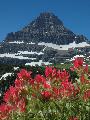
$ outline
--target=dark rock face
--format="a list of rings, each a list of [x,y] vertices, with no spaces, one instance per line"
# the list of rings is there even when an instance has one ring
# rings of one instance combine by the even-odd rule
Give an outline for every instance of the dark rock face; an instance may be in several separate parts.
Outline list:
[[[58,45],[67,45],[74,42],[77,44],[84,42],[85,42],[89,43],[87,39],[87,38],[82,35],[77,35],[75,34],[64,26],[63,22],[56,16],[52,13],[41,13],[39,17],[36,18],[36,19],[26,26],[21,30],[14,33],[13,32],[8,34],[5,39],[1,44],[0,42],[0,62],[3,63],[20,64],[28,62],[43,60],[44,61],[54,62],[58,62],[64,58],[69,58],[72,56],[69,52],[64,50],[61,51],[57,49],[57,50],[50,47],[46,47],[45,45],[39,45],[37,44],[41,42],[48,43],[52,43]],[[22,60],[17,57],[18,58],[11,58],[6,56],[2,57],[2,54],[7,53],[12,54],[16,54],[16,56],[18,56],[18,51],[38,52],[37,53],[31,54],[25,54],[23,53],[19,54],[21,56],[31,58],[36,58],[35,60],[31,59],[22,59]],[[37,54],[41,52],[44,54]],[[14,42],[21,42],[19,43],[18,44]],[[45,51],[44,49],[45,47]],[[11,42],[13,43],[10,43]],[[35,44],[32,44],[33,43]]]

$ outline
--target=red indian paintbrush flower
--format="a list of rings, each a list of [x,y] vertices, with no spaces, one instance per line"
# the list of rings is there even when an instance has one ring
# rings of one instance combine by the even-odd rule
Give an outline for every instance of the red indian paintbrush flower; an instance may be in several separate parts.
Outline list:
[[[89,72],[89,69],[87,63],[86,66],[84,68],[84,72],[87,73]]]
[[[46,80],[42,75],[38,74],[38,76],[37,74],[34,80],[38,83],[36,84],[43,84]]]
[[[35,81],[33,80],[35,79],[30,78],[32,79],[28,80],[28,85],[29,83],[32,87],[33,86]]]
[[[57,71],[54,67],[52,71],[51,77],[55,77],[57,72]]]
[[[74,68],[78,68],[84,65],[83,64],[84,59],[79,57],[75,58],[74,62],[73,60]]]
[[[85,83],[86,80],[84,75],[85,74],[81,75],[80,80],[81,83]]]
[[[60,71],[59,69],[57,72],[57,78],[58,78],[62,81],[67,80],[65,79],[69,79],[70,75],[66,70]]]
[[[5,102],[11,104],[15,104],[15,103],[18,99],[19,90],[12,86],[10,86],[10,87],[6,92],[4,95],[4,98],[3,98]]]
[[[51,92],[49,91],[43,91],[42,93],[41,91],[42,98],[45,100],[49,100],[51,96]]]
[[[90,83],[89,80],[86,79],[84,74],[83,73],[80,77],[80,82],[83,84],[89,84]]]
[[[53,71],[52,67],[46,67],[45,72],[45,76],[48,77],[52,75],[52,71]]]
[[[0,120],[4,120],[8,119],[9,115],[9,114],[12,110],[12,106],[10,106],[4,103],[3,102],[0,106]]]
[[[83,97],[85,101],[89,100],[90,98],[90,89],[89,89],[84,92],[84,96]]]
[[[20,88],[24,86],[24,84],[25,86],[24,81],[17,79],[16,79],[14,83],[15,83],[15,87],[18,88]]]
[[[21,71],[17,74],[18,78],[22,80],[26,80],[30,79],[31,75],[32,72],[30,71],[29,73],[27,70],[23,69],[21,69]]]
[[[54,87],[52,88],[53,92],[53,97],[56,99],[60,97],[60,92],[61,94],[60,89],[61,88]]]
[[[64,98],[65,96],[68,97],[70,96],[73,95],[75,89],[74,85],[70,82],[69,83],[67,79],[66,81],[61,82],[61,93],[63,96]]]
[[[45,88],[50,89],[51,87],[50,83],[46,82],[45,81],[43,85],[44,87]]]

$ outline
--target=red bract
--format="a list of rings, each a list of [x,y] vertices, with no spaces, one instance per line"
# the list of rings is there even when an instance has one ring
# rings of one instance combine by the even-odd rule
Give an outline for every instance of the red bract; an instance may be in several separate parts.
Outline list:
[[[0,105],[0,120],[3,120],[8,119],[9,115],[10,111],[11,113],[12,107],[7,105],[3,103],[3,104]]]
[[[54,68],[52,71],[52,77],[55,77],[56,75],[57,70]]]
[[[52,67],[46,67],[45,71],[45,75],[46,77],[50,77],[52,74],[52,70],[53,72]]]
[[[84,96],[83,97],[85,101],[89,100],[90,98],[90,88],[88,91],[87,89],[84,93]]]
[[[73,60],[74,68],[78,68],[84,65],[83,64],[84,59],[79,57],[77,58],[75,58],[74,62]]]
[[[66,96],[67,97],[71,96],[74,92],[75,88],[73,84],[70,82],[69,83],[66,79],[66,81],[61,82],[61,90],[60,90],[62,95],[63,95],[64,98]]]
[[[23,69],[21,69],[20,73],[17,74],[18,78],[22,80],[26,80],[30,79],[31,75],[32,72],[28,72],[27,70]]]
[[[31,85],[34,85],[34,81],[35,83],[34,79],[31,79],[27,82]]]
[[[16,110],[20,109],[21,112],[24,112],[25,110],[26,105],[25,102],[26,96],[28,93],[28,92],[25,88],[21,88],[17,89],[16,87],[11,86],[7,92],[5,93],[4,97],[4,101],[5,101],[7,105],[11,105],[12,106],[12,110]]]
[[[51,92],[49,91],[43,91],[42,93],[41,91],[42,98],[45,100],[49,100],[51,96]]]
[[[37,76],[36,74],[35,80],[38,84],[42,83],[42,85],[45,81],[46,83],[46,80],[42,75],[38,74]]]
[[[57,80],[59,78],[61,81],[68,80],[70,76],[70,74],[65,70],[62,71],[58,70],[57,73]]]
[[[83,73],[80,78],[80,82],[83,84],[88,84],[89,82],[85,77],[85,75]]]
[[[16,79],[15,82],[15,87],[19,88],[24,86],[25,85],[23,81],[18,79]]]
[[[89,69],[87,63],[84,69],[84,72],[87,73],[88,73]]]
[[[53,89],[53,96],[56,100],[56,98],[60,97],[60,88],[54,87],[53,87],[52,91]]]
[[[43,88],[46,88],[50,89],[51,87],[51,86],[48,82],[44,82],[43,86],[45,87]]]
[[[18,92],[19,92],[15,87],[11,86],[9,89],[9,91],[8,89],[4,96],[4,100],[6,103],[13,104],[14,103],[15,105],[15,103],[18,99]]]
[[[84,75],[81,75],[80,80],[81,83],[85,83],[86,80]]]
[[[46,79],[41,75],[39,74],[35,76],[34,81],[35,82],[32,81],[32,85],[30,81],[31,81],[30,79],[29,82],[31,85],[33,90],[34,88],[34,91],[39,91],[40,90],[40,86],[42,86],[46,81]]]

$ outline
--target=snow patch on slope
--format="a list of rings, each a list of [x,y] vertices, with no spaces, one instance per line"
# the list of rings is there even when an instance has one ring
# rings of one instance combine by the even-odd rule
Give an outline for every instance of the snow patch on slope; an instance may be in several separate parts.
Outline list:
[[[18,44],[25,43],[22,41],[14,41],[12,42],[7,42],[10,43],[14,43]]]
[[[67,45],[57,45],[52,43],[48,43],[42,42],[38,43],[38,45],[45,45],[46,47],[50,47],[54,49],[61,50],[69,50],[67,49],[72,48],[81,47],[90,46],[90,44],[89,44],[85,42],[81,42],[83,43],[76,44],[75,41],[74,42]]]
[[[28,59],[35,60],[37,58],[32,58],[24,57],[20,55],[18,57],[18,54],[14,54],[4,53],[5,54],[0,54],[0,56],[1,58],[6,57],[12,58],[23,59]]]
[[[20,44],[25,42],[23,41],[15,41],[11,42],[7,42],[12,44],[16,43],[14,44]],[[29,44],[35,44],[37,43],[29,42],[31,43],[26,43]]]
[[[40,62],[33,62],[24,64],[27,66],[28,65],[33,66],[37,66],[35,65],[41,66],[42,64],[47,65],[53,64],[48,62],[44,62],[41,60],[38,61]]]
[[[42,52],[36,52],[30,51],[32,52],[24,51],[18,51],[19,54],[34,54],[41,55],[45,53]]]
[[[0,54],[0,56],[1,58],[6,57],[12,58],[23,59],[28,59],[35,60],[37,58],[31,58],[21,56],[24,54],[29,55],[37,54],[35,55],[43,55],[45,53],[41,52],[34,52],[30,51],[32,52],[26,51],[18,51],[17,53],[13,54],[8,53]]]
[[[31,43],[26,43],[29,44],[35,44],[37,43],[29,42]]]

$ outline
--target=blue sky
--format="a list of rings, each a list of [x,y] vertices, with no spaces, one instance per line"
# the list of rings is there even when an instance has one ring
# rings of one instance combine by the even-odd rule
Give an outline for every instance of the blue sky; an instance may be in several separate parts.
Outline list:
[[[23,28],[23,26],[27,25],[29,23],[34,19],[42,12],[48,12],[46,11],[52,12],[62,20],[65,26],[71,30],[75,33],[77,34],[81,34],[85,35],[90,41],[90,0],[0,0],[0,41],[4,40],[4,39],[9,32],[14,32],[19,30]]]

